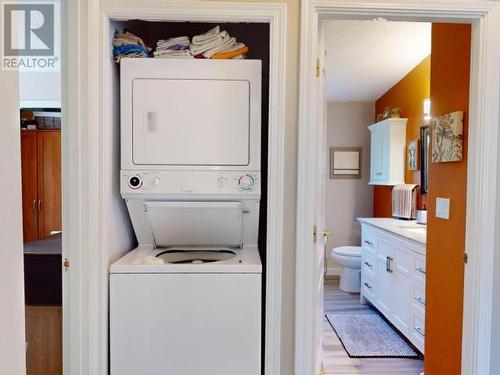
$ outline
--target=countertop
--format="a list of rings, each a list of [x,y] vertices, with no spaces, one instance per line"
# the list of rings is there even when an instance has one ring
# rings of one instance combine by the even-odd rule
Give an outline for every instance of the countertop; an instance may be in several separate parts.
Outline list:
[[[384,230],[405,238],[426,245],[426,238],[427,230],[426,225],[419,224],[414,220],[401,220],[390,218],[358,218],[358,221],[363,224],[367,224]]]
[[[55,254],[61,255],[62,251],[62,234],[56,234],[42,239],[28,242],[24,243],[24,254],[42,254],[46,255],[51,254]]]

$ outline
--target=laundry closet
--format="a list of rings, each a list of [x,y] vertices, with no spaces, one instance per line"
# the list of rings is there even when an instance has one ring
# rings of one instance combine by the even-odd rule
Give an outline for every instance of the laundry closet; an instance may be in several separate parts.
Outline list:
[[[112,110],[109,114],[109,145],[112,149],[109,166],[113,176],[110,188],[117,231],[126,231],[125,249],[110,249],[110,374],[241,374],[258,375],[264,366],[264,330],[266,254],[267,179],[269,84],[269,23],[233,23],[169,22],[132,20],[110,22],[108,76],[105,80],[110,86]],[[186,40],[210,38],[209,32],[224,31],[237,41],[233,49],[244,53],[228,51],[214,52],[211,58],[179,58],[186,50]],[[142,39],[149,57],[122,57],[113,59],[113,35],[126,31]],[[160,45],[170,38],[176,38],[183,47],[172,49],[172,56],[161,56]],[[119,50],[140,55],[144,49],[132,47]]]

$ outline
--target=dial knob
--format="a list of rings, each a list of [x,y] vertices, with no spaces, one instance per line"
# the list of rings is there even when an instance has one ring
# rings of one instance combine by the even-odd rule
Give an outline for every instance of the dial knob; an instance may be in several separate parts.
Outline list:
[[[128,183],[129,187],[133,189],[137,189],[141,187],[142,185],[142,180],[139,175],[134,175],[130,177]]]
[[[239,178],[238,183],[241,189],[246,190],[251,190],[253,187],[255,183],[255,181],[253,177],[249,175],[244,175]]]

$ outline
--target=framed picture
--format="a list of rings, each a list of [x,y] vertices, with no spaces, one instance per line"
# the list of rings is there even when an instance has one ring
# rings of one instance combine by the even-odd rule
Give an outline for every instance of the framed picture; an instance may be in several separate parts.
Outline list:
[[[432,162],[434,163],[453,162],[462,160],[463,154],[463,112],[459,111],[447,114],[438,117],[433,120],[431,136],[432,138]]]
[[[346,179],[361,178],[361,147],[330,147],[330,179]]]
[[[408,143],[407,150],[407,160],[408,170],[414,171],[418,170],[418,140],[413,140]]]

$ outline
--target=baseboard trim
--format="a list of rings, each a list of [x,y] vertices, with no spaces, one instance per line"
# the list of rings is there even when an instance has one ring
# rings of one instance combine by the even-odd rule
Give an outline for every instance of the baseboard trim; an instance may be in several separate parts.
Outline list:
[[[329,267],[328,266],[327,271],[325,276],[340,276],[341,271],[340,267]]]

